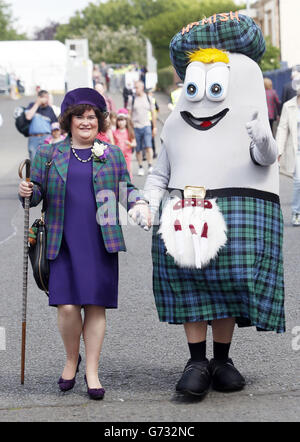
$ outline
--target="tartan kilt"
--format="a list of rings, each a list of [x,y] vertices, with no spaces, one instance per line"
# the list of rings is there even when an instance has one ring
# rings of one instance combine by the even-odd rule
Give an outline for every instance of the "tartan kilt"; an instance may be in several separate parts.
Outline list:
[[[159,226],[155,227],[153,231],[152,253],[153,263],[153,288],[156,305],[160,321],[172,324],[207,321],[224,318],[235,317],[238,326],[254,326],[261,331],[275,331],[279,333],[285,332],[283,263],[282,247],[283,237],[283,219],[280,204],[265,199],[241,196],[219,197],[217,202],[227,224],[227,243],[220,251],[217,257],[202,269],[180,268],[167,253],[162,237],[157,234]]]

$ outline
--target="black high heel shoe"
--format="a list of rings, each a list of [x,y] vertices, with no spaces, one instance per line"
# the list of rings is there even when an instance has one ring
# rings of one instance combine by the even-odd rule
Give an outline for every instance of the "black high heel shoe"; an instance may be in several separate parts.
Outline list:
[[[105,390],[104,388],[90,389],[88,386],[86,375],[84,377],[85,382],[87,386],[87,392],[90,398],[90,399],[95,400],[101,400],[104,398],[105,394]]]
[[[62,392],[65,392],[70,390],[75,386],[76,380],[76,375],[79,371],[79,367],[82,360],[81,355],[79,354],[77,367],[75,376],[74,378],[70,380],[66,380],[61,377],[58,382],[59,387]]]

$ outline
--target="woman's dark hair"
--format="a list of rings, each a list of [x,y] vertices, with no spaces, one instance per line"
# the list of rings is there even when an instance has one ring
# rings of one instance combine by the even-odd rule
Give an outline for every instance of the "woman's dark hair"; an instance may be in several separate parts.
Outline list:
[[[107,117],[107,113],[103,113],[97,108],[93,106],[86,104],[79,104],[81,105],[76,105],[68,108],[59,118],[59,122],[61,127],[61,130],[69,134],[71,131],[71,124],[73,116],[81,116],[86,112],[84,111],[94,110],[96,116],[98,120],[98,132],[104,132],[108,129]]]

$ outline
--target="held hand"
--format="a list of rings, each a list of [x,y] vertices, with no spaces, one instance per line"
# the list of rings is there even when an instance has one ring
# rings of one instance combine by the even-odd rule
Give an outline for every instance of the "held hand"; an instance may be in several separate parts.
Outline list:
[[[19,195],[23,198],[28,198],[32,196],[33,190],[33,183],[29,182],[29,183],[25,181],[22,181],[19,186]]]
[[[259,114],[257,110],[253,115],[252,117],[252,121],[247,123],[246,126],[247,131],[250,137],[254,143],[258,146],[263,146],[268,140],[268,135],[267,131],[261,122],[259,118]]]
[[[152,137],[154,138],[156,136],[157,132],[157,128],[155,126],[152,131]]]
[[[144,203],[137,203],[128,213],[135,223],[141,227],[146,231],[149,231],[151,227],[151,213],[149,207],[149,206],[146,202]]]

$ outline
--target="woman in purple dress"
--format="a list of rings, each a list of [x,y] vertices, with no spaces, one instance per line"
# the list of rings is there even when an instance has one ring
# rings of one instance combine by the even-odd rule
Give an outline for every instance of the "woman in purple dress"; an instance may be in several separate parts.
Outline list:
[[[69,134],[65,140],[54,145],[44,145],[39,148],[32,166],[32,174],[31,183],[21,182],[19,192],[21,197],[31,196],[31,206],[36,206],[42,199],[41,189],[44,183],[46,162],[52,159],[48,182],[46,225],[48,232],[47,254],[50,261],[49,304],[56,307],[58,312],[58,327],[64,343],[67,359],[62,375],[58,382],[61,390],[66,391],[73,388],[81,359],[79,352],[81,334],[84,340],[86,355],[86,381],[91,399],[102,399],[105,393],[98,376],[99,360],[105,332],[106,322],[105,312],[107,308],[116,309],[118,305],[118,252],[126,250],[119,221],[118,203],[121,202],[128,210],[136,204],[143,204],[129,178],[125,160],[119,148],[96,140],[97,134],[105,129],[105,117],[106,107],[104,98],[97,92],[88,88],[81,88],[68,93],[63,101],[60,122],[62,130]],[[127,187],[127,195],[119,195],[120,182]],[[81,314],[84,308],[84,320]]]

